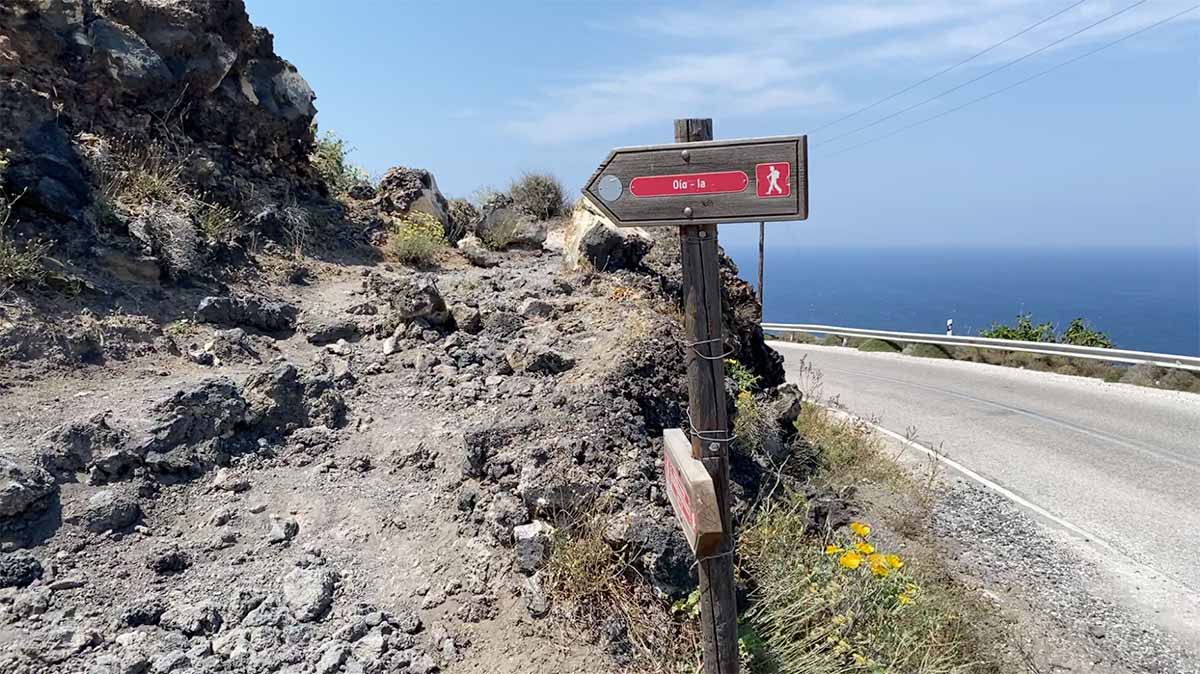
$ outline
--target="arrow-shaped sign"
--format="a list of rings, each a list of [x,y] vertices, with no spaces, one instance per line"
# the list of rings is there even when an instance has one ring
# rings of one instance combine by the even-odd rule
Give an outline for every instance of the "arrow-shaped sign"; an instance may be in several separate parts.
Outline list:
[[[788,136],[617,148],[612,151],[584,188],[584,194],[619,226],[675,226],[747,221],[804,220],[808,217],[807,136]]]

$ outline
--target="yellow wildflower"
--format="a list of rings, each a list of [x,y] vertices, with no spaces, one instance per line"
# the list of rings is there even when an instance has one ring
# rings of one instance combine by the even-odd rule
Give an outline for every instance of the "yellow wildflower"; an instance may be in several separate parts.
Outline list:
[[[898,600],[901,605],[907,605],[913,603],[913,597],[907,594],[902,594],[898,595]]]
[[[903,567],[904,563],[901,558],[897,555],[893,554],[886,555],[886,560],[890,567],[894,569],[899,569]]]
[[[869,525],[859,522],[852,522],[850,525],[851,530],[858,535],[865,538],[871,534],[871,528]]]
[[[866,666],[867,662],[867,658],[859,653],[854,653],[853,656],[854,661],[857,665],[861,667]]]
[[[852,550],[844,553],[839,559],[839,563],[842,567],[853,570],[859,568],[864,558],[857,552]]]
[[[875,549],[873,545],[869,543],[865,542],[857,542],[855,548],[861,553],[869,555],[875,553]]]
[[[825,554],[832,555],[840,553],[844,551],[844,549],[838,546],[830,544],[825,549]]]

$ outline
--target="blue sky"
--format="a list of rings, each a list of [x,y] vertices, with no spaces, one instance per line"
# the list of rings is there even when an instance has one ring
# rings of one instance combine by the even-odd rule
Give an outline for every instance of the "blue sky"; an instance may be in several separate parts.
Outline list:
[[[317,92],[320,128],[335,130],[356,148],[352,159],[377,176],[394,164],[428,168],[448,196],[470,196],[479,186],[502,186],[524,170],[551,170],[575,193],[612,147],[670,141],[673,117],[712,117],[717,138],[810,133],[811,216],[807,222],[769,224],[771,247],[849,245],[906,246],[1200,246],[1200,10],[976,105],[860,148],[846,149],[1019,80],[1191,6],[1197,0],[1150,0],[1040,54],[927,105],[845,138],[833,138],[959,84],[1134,3],[1089,0],[984,56],[895,99],[827,129],[814,129],[963,59],[1077,1],[953,0],[790,2],[438,2],[246,0],[251,18],[276,34],[276,51],[295,64]],[[738,245],[756,237],[756,226],[723,226],[722,240]]]

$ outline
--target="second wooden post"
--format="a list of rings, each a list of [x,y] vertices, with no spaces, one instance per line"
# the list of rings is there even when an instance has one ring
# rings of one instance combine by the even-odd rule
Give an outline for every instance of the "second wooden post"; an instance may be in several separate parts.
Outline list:
[[[689,345],[686,356],[689,400],[690,434],[693,456],[701,461],[713,482],[724,531],[723,540],[715,552],[698,560],[704,674],[735,674],[739,667],[733,549],[734,538],[729,506],[729,441],[732,435],[726,406],[721,292],[717,224],[680,226],[685,332]],[[711,119],[679,119],[674,122],[676,142],[711,141],[713,136]]]

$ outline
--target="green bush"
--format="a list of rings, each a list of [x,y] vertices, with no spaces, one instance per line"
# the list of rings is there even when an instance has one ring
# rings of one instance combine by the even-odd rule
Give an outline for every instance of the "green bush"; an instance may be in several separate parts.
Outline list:
[[[824,346],[843,346],[843,338],[837,335],[829,334],[821,339],[819,343]]]
[[[914,343],[907,346],[902,350],[906,354],[919,357],[941,359],[952,359],[951,355],[946,349],[939,345],[923,343]]]
[[[441,223],[431,215],[420,211],[413,211],[399,221],[392,229],[387,246],[387,251],[392,258],[398,261],[419,266],[427,266],[434,262],[438,254],[447,245]]]
[[[867,352],[882,352],[895,353],[900,351],[899,347],[893,343],[878,339],[867,339],[858,345],[857,350]]]
[[[512,198],[514,207],[520,211],[541,220],[545,220],[561,215],[566,211],[567,203],[563,186],[555,177],[549,174],[533,173],[526,173],[519,180],[513,181],[508,194]]]
[[[1113,348],[1114,344],[1105,333],[1096,330],[1086,321],[1082,318],[1074,318],[1059,340],[1063,343],[1081,346],[1108,348]]]
[[[364,170],[350,163],[346,156],[351,149],[342,138],[332,132],[325,132],[316,142],[310,160],[319,177],[327,186],[331,194],[341,197],[356,185],[368,182],[368,176]]]
[[[990,327],[981,331],[980,336],[987,338],[1039,342],[1056,342],[1054,325],[1050,323],[1042,323],[1035,326],[1032,322],[1032,314],[1024,313],[1018,315],[1014,325],[995,323]]]
[[[980,336],[988,338],[1051,343],[1057,342],[1067,344],[1106,348],[1113,348],[1113,344],[1106,334],[1095,329],[1083,318],[1076,318],[1071,321],[1066,331],[1057,336],[1055,326],[1051,323],[1047,322],[1034,325],[1031,313],[1018,314],[1015,324],[1011,325],[996,323],[980,332]]]
[[[766,451],[772,454],[780,442],[780,432],[775,407],[768,402],[761,400],[748,390],[742,390],[736,397],[736,415],[734,421],[735,443],[746,452],[752,454]]]
[[[735,359],[727,359],[725,363],[726,376],[734,382],[736,389],[738,393],[756,390],[761,378],[756,375],[748,368],[739,361]]]

